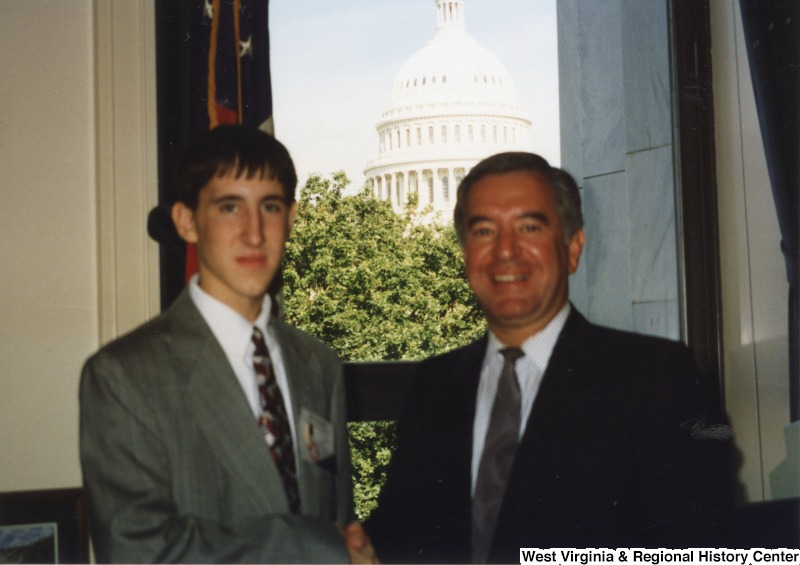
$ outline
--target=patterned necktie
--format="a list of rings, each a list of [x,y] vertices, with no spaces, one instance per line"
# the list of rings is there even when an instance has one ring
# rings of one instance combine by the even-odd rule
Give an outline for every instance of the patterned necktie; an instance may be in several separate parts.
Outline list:
[[[261,412],[258,422],[277,467],[281,475],[290,508],[293,513],[299,513],[300,501],[291,431],[283,398],[274,375],[270,358],[263,336],[259,329],[254,327],[252,339],[255,346],[253,358],[253,363],[258,384]]]
[[[483,453],[479,466],[473,502],[473,563],[486,563],[494,534],[496,520],[503,498],[518,442],[521,418],[521,393],[515,369],[515,361],[524,355],[520,348],[513,347],[501,350],[504,361],[486,435]]]

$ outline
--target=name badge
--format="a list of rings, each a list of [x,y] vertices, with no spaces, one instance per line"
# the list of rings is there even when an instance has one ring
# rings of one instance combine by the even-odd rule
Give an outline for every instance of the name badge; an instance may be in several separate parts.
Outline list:
[[[299,450],[302,458],[312,462],[317,463],[335,454],[334,431],[333,425],[328,421],[307,409],[308,408],[302,407],[300,417],[300,425],[303,448]]]

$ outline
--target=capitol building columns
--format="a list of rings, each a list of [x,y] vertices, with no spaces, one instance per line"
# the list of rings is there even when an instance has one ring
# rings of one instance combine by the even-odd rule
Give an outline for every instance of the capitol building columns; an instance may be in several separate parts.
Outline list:
[[[430,206],[434,211],[445,212],[451,211],[455,204],[457,186],[469,170],[464,163],[453,163],[437,163],[431,168],[422,168],[410,169],[372,176],[367,180],[371,184],[374,197],[391,203],[394,210],[399,213],[404,210],[412,194],[417,196],[417,209],[422,210]]]
[[[500,61],[467,33],[465,23],[465,0],[436,0],[436,31],[427,44],[407,61],[396,77],[390,101],[376,125],[378,136],[378,156],[367,163],[364,173],[376,198],[390,202],[395,212],[403,212],[412,193],[417,195],[417,209],[421,211],[429,207],[447,222],[454,208],[458,183],[477,162],[494,153],[513,150],[531,151],[531,122],[519,103],[510,75]]]

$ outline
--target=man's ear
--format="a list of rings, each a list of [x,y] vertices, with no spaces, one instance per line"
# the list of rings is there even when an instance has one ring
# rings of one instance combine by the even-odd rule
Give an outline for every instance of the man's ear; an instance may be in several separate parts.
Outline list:
[[[197,243],[198,238],[194,215],[194,211],[182,202],[177,202],[172,206],[171,216],[177,232],[182,239],[188,243]]]
[[[583,229],[580,229],[572,235],[568,244],[569,262],[569,274],[573,273],[578,269],[580,258],[585,242],[585,233]]]

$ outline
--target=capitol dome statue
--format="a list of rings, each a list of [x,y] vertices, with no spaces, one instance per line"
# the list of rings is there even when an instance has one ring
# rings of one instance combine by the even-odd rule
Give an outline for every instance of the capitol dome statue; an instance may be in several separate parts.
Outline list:
[[[379,136],[379,155],[366,164],[365,175],[376,197],[390,202],[397,213],[403,210],[411,194],[417,194],[419,211],[429,206],[448,220],[455,204],[457,184],[478,161],[494,153],[516,150],[531,151],[531,123],[520,105],[509,73],[497,57],[479,45],[466,30],[464,15],[464,0],[436,0],[437,20],[436,31],[427,44],[407,61],[396,77],[390,102],[376,125]]]

